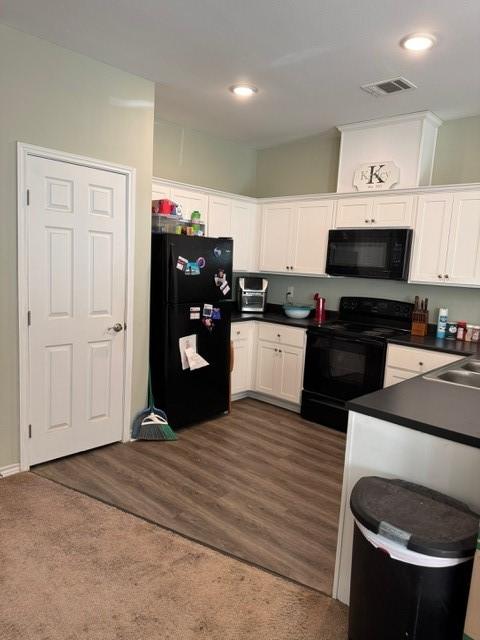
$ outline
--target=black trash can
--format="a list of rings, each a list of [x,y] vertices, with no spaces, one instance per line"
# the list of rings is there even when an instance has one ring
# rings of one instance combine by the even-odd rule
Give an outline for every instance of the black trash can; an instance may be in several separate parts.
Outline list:
[[[350,594],[349,627],[349,640],[462,640],[463,632],[479,519],[465,504],[422,486],[400,480],[366,476],[356,483],[351,495],[350,506],[355,519]]]

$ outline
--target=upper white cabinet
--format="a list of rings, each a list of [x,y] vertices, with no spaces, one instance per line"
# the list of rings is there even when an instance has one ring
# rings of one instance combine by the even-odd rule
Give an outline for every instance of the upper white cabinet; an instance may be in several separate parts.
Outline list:
[[[335,228],[390,227],[408,227],[412,225],[414,196],[402,194],[397,196],[390,195],[382,196],[343,198],[338,200],[335,222]]]
[[[253,202],[218,196],[210,196],[209,200],[208,221],[208,236],[215,237],[232,237],[234,241],[234,248],[233,267],[234,271],[253,271],[257,269],[258,244],[258,237],[257,204]]]
[[[471,286],[480,286],[480,191],[451,193],[443,192],[419,196],[412,263],[410,277],[410,282],[419,282]]]
[[[262,222],[260,260],[260,270],[277,272],[321,275],[325,273],[325,264],[328,236],[328,232],[333,222],[334,201],[323,200],[312,202],[308,201],[288,204],[283,204],[264,205],[262,213]]]
[[[294,205],[285,204],[264,205],[262,212],[261,240],[259,266],[260,270],[284,272],[290,271],[290,267],[292,263],[291,254],[291,240],[293,232],[295,209]]]
[[[170,198],[177,204],[181,205],[182,209],[182,216],[186,219],[190,219],[193,211],[199,211],[201,215],[201,221],[208,225],[208,195],[199,190],[194,190],[172,187],[170,193]]]
[[[152,200],[171,199],[171,187],[159,181],[154,179],[152,185]]]

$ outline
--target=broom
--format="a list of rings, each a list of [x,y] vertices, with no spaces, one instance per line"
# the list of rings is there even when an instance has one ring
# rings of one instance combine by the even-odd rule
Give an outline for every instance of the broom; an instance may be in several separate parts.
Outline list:
[[[177,439],[176,435],[168,423],[167,416],[162,410],[158,409],[154,406],[154,399],[152,390],[150,369],[149,368],[148,383],[148,400],[149,406],[135,417],[132,428],[132,438],[139,440],[151,440],[172,441]]]

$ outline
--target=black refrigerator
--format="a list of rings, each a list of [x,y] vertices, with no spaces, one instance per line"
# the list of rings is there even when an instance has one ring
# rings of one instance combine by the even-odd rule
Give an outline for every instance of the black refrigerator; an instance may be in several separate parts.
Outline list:
[[[150,329],[150,361],[152,388],[156,406],[167,413],[169,423],[174,429],[209,419],[228,411],[229,401],[230,330],[233,240],[228,238],[193,237],[170,234],[152,234]]]

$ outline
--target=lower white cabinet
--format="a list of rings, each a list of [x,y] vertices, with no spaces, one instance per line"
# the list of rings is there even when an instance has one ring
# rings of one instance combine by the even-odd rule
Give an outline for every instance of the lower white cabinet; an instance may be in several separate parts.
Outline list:
[[[255,385],[255,391],[262,393],[296,404],[300,403],[302,385],[305,349],[305,330],[268,323],[260,326],[258,332]]]
[[[300,404],[302,387],[305,349],[305,330],[271,323],[258,322],[232,322],[231,335],[234,353],[234,364],[232,372],[231,385],[232,394],[244,393],[249,391],[253,391],[283,400],[292,404]]]
[[[465,356],[458,356],[441,352],[399,345],[388,345],[384,381],[384,387],[390,386],[416,376],[450,364],[460,359]]]
[[[233,349],[233,366],[231,378],[231,394],[245,393],[253,387],[253,351],[256,327],[254,322],[242,322],[240,323],[233,323],[231,327],[231,338]]]

